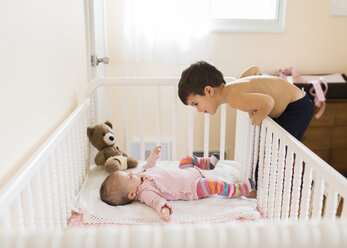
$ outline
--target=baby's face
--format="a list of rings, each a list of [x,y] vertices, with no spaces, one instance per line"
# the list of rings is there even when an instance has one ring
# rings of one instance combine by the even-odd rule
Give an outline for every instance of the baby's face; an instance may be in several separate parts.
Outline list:
[[[117,171],[116,173],[115,171],[116,177],[115,176],[114,179],[117,185],[117,187],[120,187],[124,189],[126,193],[136,193],[138,188],[141,184],[141,178],[138,176],[130,172],[129,174],[125,172],[121,171]]]

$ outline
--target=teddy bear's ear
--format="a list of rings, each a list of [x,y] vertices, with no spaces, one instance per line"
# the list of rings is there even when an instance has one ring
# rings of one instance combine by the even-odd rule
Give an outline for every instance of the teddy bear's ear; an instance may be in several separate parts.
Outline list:
[[[94,131],[94,128],[92,127],[88,127],[87,130],[87,136],[90,138],[92,135]]]
[[[104,124],[108,125],[112,130],[113,126],[111,122],[110,121],[106,121]]]

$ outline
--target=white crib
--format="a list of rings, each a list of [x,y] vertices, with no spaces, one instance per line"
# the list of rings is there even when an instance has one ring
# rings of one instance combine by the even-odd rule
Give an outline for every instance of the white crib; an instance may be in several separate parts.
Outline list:
[[[170,146],[168,158],[178,160],[181,153],[192,154],[194,150],[194,124],[193,109],[180,104],[177,95],[177,86],[178,78],[107,78],[91,81],[87,100],[76,109],[10,181],[0,190],[0,247],[140,247],[226,247],[232,245],[247,247],[307,247],[347,247],[347,209],[344,205],[347,195],[347,180],[330,166],[285,131],[269,118],[264,120],[261,128],[251,126],[248,115],[242,112],[237,112],[235,147],[235,159],[244,165],[247,176],[254,178],[256,164],[259,164],[257,199],[258,205],[264,216],[264,220],[254,223],[158,225],[146,226],[118,226],[99,228],[66,229],[73,204],[84,181],[94,157],[95,150],[89,143],[86,133],[86,127],[107,120],[112,120],[115,125],[116,135],[122,138],[119,146],[126,151],[130,150],[132,142],[138,142],[140,149],[140,159],[145,160],[145,143],[150,140],[158,144],[169,142]],[[226,129],[226,106],[221,107],[219,153],[224,161]],[[205,114],[204,119],[203,142],[204,156],[208,156],[210,129],[212,134],[214,128],[210,128],[210,116]],[[149,119],[154,123],[150,123],[151,131],[145,130],[144,125]]]

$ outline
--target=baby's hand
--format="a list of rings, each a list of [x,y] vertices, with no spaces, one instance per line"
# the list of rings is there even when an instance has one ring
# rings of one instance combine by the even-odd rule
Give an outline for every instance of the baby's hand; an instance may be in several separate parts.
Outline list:
[[[162,219],[166,222],[170,221],[170,209],[167,207],[163,207],[160,212],[160,215]]]
[[[157,154],[158,156],[160,154],[162,146],[156,146],[153,150],[153,152]]]

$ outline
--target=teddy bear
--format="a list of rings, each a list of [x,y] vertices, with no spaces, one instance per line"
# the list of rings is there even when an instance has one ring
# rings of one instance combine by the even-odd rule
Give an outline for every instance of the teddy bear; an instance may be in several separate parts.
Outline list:
[[[124,170],[130,168],[134,168],[138,165],[138,161],[134,158],[129,156],[125,153],[120,150],[115,144],[115,137],[112,131],[113,126],[111,122],[107,121],[103,124],[99,124],[87,128],[87,135],[92,145],[99,151],[96,155],[94,159],[96,165],[100,166],[104,166],[105,170],[110,173],[120,170]]]

